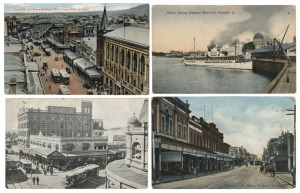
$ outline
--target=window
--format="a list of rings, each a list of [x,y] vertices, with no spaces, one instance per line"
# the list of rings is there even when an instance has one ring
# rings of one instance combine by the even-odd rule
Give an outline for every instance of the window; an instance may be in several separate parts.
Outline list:
[[[115,50],[115,62],[118,63],[118,46]]]
[[[182,138],[182,132],[181,123],[178,123],[178,131],[177,136],[178,138]]]
[[[140,160],[141,158],[141,154],[142,156],[141,152],[142,148],[141,149],[141,144],[137,142],[134,142],[132,146],[132,158],[134,159],[138,159]]]
[[[134,55],[133,60],[134,72],[137,72],[137,62],[138,64],[137,59],[137,55],[135,52]]]
[[[121,66],[122,65],[123,66],[125,62],[125,56],[124,49],[122,49],[120,53]]]
[[[141,65],[140,70],[142,76],[145,72],[145,58],[143,55],[141,58],[140,67]]]
[[[127,56],[127,68],[130,69],[131,61],[131,56],[130,51],[128,51]]]

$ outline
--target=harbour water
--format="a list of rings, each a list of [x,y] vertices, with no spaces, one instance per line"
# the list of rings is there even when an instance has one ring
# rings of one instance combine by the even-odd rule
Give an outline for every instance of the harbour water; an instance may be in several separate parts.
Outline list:
[[[268,77],[252,72],[252,70],[243,70],[223,69],[200,67],[190,66],[186,66],[181,62],[183,58],[165,58],[153,57],[152,62],[153,66],[152,70],[153,74],[152,78],[153,82],[153,93],[158,94],[211,94],[243,94],[258,93],[272,81],[272,77]]]

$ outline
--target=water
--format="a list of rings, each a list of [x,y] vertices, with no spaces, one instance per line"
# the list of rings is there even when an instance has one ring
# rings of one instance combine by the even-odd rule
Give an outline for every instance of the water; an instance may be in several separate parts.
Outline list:
[[[243,70],[221,69],[201,67],[186,66],[181,62],[182,58],[163,58],[153,57],[153,77],[152,75],[153,83],[153,93],[194,94],[198,94],[200,93],[205,94],[218,93],[222,94],[249,93],[258,93],[273,80],[271,78],[255,73],[250,70]]]

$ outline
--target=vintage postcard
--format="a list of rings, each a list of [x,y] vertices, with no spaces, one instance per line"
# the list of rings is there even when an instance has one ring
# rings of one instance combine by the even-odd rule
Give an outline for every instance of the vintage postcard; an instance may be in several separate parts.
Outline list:
[[[288,5],[226,5],[222,6],[212,5],[154,5],[152,11],[152,28],[153,84],[153,92],[159,94],[167,93],[186,94],[203,94],[268,93],[296,93],[296,6]]]
[[[154,189],[290,189],[296,186],[296,124],[296,103],[295,98],[289,97],[226,97],[156,97],[152,99],[152,183]]]
[[[95,95],[147,95],[149,91],[149,4],[103,4],[80,4],[28,3],[26,4],[5,4],[4,38],[5,42],[4,49],[4,58],[5,94],[36,94],[41,95],[45,94],[78,95],[88,94]]]
[[[111,188],[118,189],[128,189],[147,188],[148,180],[148,99],[77,99],[20,99],[6,99],[6,147],[5,160],[6,171],[5,185],[7,189],[62,189],[66,188],[77,189],[107,189]]]

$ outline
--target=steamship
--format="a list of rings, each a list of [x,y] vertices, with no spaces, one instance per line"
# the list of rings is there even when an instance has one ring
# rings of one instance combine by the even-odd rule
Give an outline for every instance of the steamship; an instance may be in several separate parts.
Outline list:
[[[184,57],[183,63],[187,66],[207,67],[214,68],[238,69],[252,70],[252,62],[250,61],[245,60],[244,56],[242,55],[227,55],[227,56],[219,54],[215,56],[211,56],[210,51],[209,51],[203,56],[193,55]]]

